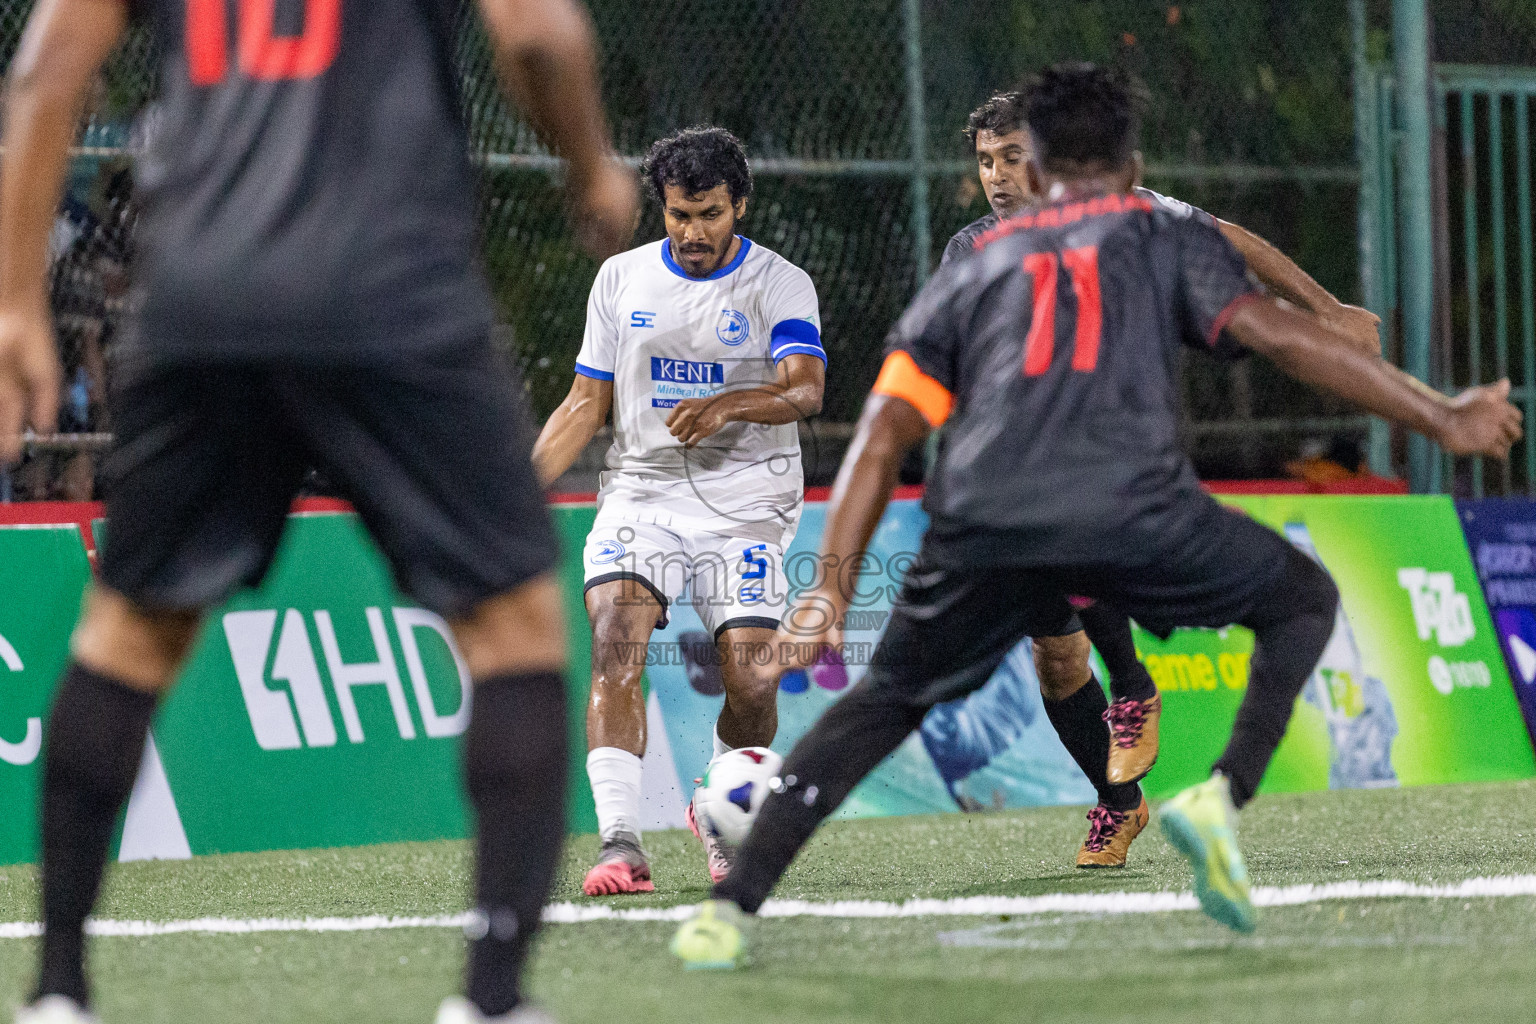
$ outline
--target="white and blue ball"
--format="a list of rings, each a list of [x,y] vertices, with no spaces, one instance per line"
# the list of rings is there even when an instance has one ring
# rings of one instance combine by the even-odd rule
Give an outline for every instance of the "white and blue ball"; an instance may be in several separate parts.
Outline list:
[[[770,784],[780,773],[783,758],[766,747],[747,747],[727,751],[711,762],[694,796],[694,814],[700,829],[706,834],[731,846],[739,846],[745,839],[764,801],[771,791]]]

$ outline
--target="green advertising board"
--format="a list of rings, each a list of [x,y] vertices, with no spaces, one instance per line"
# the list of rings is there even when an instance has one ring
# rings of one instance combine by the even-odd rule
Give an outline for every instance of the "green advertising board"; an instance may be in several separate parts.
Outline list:
[[[467,680],[442,622],[401,595],[358,520],[347,513],[294,516],[267,581],[211,613],[183,677],[158,717],[121,837],[122,859],[462,837],[471,825],[459,782],[458,738],[466,723]],[[1536,775],[1533,754],[1453,506],[1443,498],[1274,496],[1231,499],[1320,561],[1339,585],[1344,611],[1264,784],[1271,791],[1509,779]],[[0,528],[0,804],[0,864],[34,859],[42,725],[90,570],[77,528]],[[925,727],[856,792],[847,813],[876,814],[954,809],[960,792],[989,807],[1086,800],[1089,792],[1035,707],[1009,747],[961,780],[948,732]],[[1161,797],[1205,776],[1224,743],[1247,684],[1252,637],[1236,629],[1179,631],[1164,642],[1139,632],[1138,647],[1164,698],[1161,760],[1145,785]],[[648,671],[653,744],[646,776],[668,790],[657,826],[672,822],[709,750],[709,735],[720,697],[696,692],[681,661],[668,657]],[[584,769],[584,717],[590,657],[579,557],[595,510],[570,504],[553,510],[565,550],[559,572],[570,625],[570,825],[575,832],[596,830]],[[864,668],[850,662],[847,677],[784,680],[778,746],[787,749]],[[1009,659],[972,711],[1039,700],[1027,651]],[[879,552],[914,551],[926,522],[916,501],[893,502],[876,538]],[[678,645],[681,632],[699,627],[684,604],[653,643]],[[824,509],[808,505],[795,549],[816,548]],[[884,617],[872,609],[858,628],[872,646]]]
[[[120,838],[122,859],[462,837],[469,833],[469,814],[460,789],[458,737],[467,723],[467,676],[452,650],[445,623],[400,594],[358,519],[346,513],[293,516],[271,571],[261,587],[241,593],[209,616],[184,674],[156,717],[148,753]],[[76,525],[0,529],[0,808],[0,864],[34,860],[43,724],[91,569]],[[580,549],[594,513],[590,507],[572,506],[555,510],[564,543],[567,612],[573,625],[569,725],[573,751],[582,752],[590,644],[582,624]],[[570,814],[573,829],[593,832],[596,823],[581,757],[572,756]]]
[[[450,645],[447,624],[400,594],[358,519],[348,514],[294,516],[270,575],[260,588],[242,593],[210,617],[181,681],[161,711],[153,731],[192,854],[464,837],[469,833],[468,809],[460,788],[458,738],[468,723],[469,678]],[[563,569],[576,585],[565,587],[573,629],[569,724],[573,750],[584,750],[584,713],[589,656],[580,603],[580,561]],[[576,830],[596,830],[581,757],[571,758],[571,817]],[[567,561],[578,558],[592,510],[572,507],[559,512]]]
[[[446,639],[446,626],[398,595],[356,518],[324,514],[293,519],[271,573],[261,588],[241,594],[209,617],[184,675],[156,718],[155,736],[192,853],[360,844],[467,834],[464,807],[457,798],[456,739],[467,722],[466,685]]]
[[[1327,651],[1297,705],[1296,714],[1264,781],[1264,791],[1277,792],[1360,786],[1412,785],[1531,777],[1536,767],[1494,629],[1450,498],[1262,496],[1225,499],[1318,558],[1340,587],[1342,613]],[[1151,796],[1165,796],[1204,777],[1222,748],[1247,685],[1252,639],[1246,629],[1178,631],[1165,642],[1138,631],[1137,646],[1164,699],[1160,760],[1145,784]]]
[[[69,639],[91,571],[77,527],[73,526],[0,528],[0,864],[32,861],[36,857],[38,793],[41,779],[43,726],[57,677],[66,662]]]

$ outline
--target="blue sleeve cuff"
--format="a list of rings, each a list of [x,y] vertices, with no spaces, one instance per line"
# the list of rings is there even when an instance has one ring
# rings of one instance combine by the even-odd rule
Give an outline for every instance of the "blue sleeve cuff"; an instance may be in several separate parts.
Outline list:
[[[792,344],[779,347],[773,351],[773,359],[776,364],[786,358],[793,355],[808,355],[819,359],[825,364],[827,359],[824,349],[819,346]]]
[[[800,354],[813,356],[827,363],[827,358],[817,326],[809,321],[801,319],[791,319],[776,324],[772,329],[770,339],[770,354],[776,364],[788,356]]]
[[[594,379],[604,381],[612,381],[615,374],[611,371],[605,371],[583,364],[579,361],[575,363],[575,369],[576,373]]]

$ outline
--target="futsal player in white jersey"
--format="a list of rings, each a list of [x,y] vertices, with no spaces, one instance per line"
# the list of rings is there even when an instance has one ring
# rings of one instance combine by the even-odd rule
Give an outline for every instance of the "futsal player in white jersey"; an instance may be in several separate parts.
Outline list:
[[[583,882],[589,896],[648,891],[654,888],[640,836],[641,766],[647,739],[641,679],[652,629],[666,626],[670,604],[687,594],[717,646],[726,696],[713,736],[714,756],[737,747],[768,745],[776,735],[778,668],[767,655],[787,599],[782,559],[797,529],[804,495],[797,422],[820,411],[826,366],[815,289],[806,272],[735,232],[753,187],[742,144],[723,128],[694,128],[657,141],[642,166],[643,178],[663,210],[667,237],[610,259],[601,267],[589,298],[586,328],[572,390],[545,426],[534,449],[533,462],[546,486],[565,472],[612,412],[615,433],[600,487],[596,519],[584,549],[585,602],[593,630],[592,685],[587,714],[588,768],[602,839],[600,858]],[[703,835],[714,880],[728,873],[730,850]]]

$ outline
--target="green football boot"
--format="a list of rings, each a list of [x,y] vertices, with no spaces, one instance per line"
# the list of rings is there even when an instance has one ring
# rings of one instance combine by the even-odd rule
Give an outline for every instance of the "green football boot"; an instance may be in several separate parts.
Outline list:
[[[710,900],[702,904],[694,915],[682,923],[673,938],[670,946],[671,952],[682,960],[687,969],[733,969],[739,966],[744,952],[744,941],[740,925],[745,915],[735,903],[725,900]]]
[[[1210,780],[1183,791],[1165,803],[1159,811],[1160,826],[1171,844],[1189,860],[1194,872],[1195,891],[1201,907],[1208,916],[1238,932],[1249,933],[1256,928],[1256,912],[1251,900],[1249,879],[1235,836],[1236,810],[1231,800],[1228,779],[1215,774]]]

